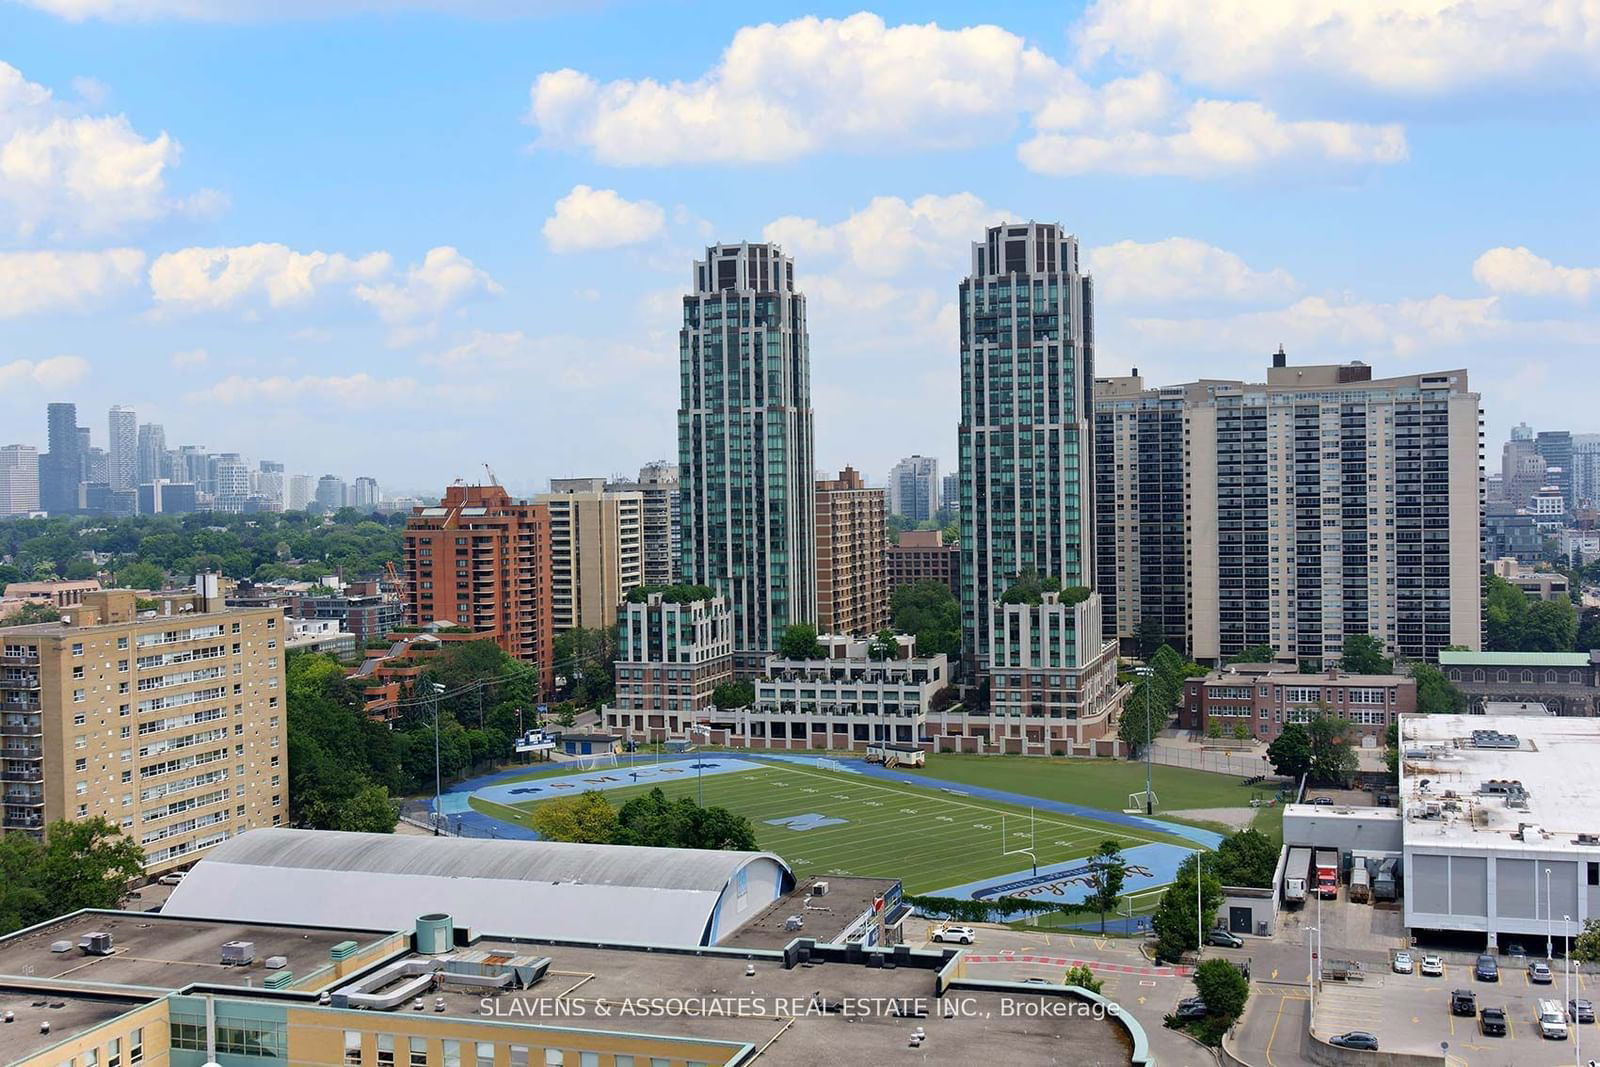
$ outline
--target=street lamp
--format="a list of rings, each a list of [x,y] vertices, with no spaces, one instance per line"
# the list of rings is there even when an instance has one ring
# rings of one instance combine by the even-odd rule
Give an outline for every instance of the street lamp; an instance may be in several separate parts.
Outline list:
[[[1570,916],[1564,914],[1565,964],[1567,999],[1573,1022],[1572,1029],[1575,1041],[1575,1065],[1583,1062],[1581,1054],[1581,1028],[1576,1007],[1572,1000],[1573,968],[1573,960],[1571,954],[1571,937]]]
[[[1320,927],[1316,926],[1305,927],[1308,955],[1308,987],[1311,1011],[1311,1017],[1313,1028],[1315,1021],[1316,970],[1320,960],[1320,953],[1315,950],[1320,941]]]
[[[1553,917],[1551,913],[1551,869],[1547,866],[1544,871],[1546,878],[1546,905],[1547,927],[1547,963],[1553,959]]]
[[[697,782],[697,804],[703,808],[703,771],[704,759],[696,756]],[[692,735],[701,735],[708,743],[711,732],[710,726],[693,725],[688,728],[688,732]]]
[[[1145,706],[1147,785],[1145,793],[1146,812],[1147,816],[1153,816],[1151,746],[1151,715],[1150,698],[1154,668],[1149,666],[1135,667],[1135,674],[1144,679]]]
[[[443,817],[442,808],[442,782],[440,756],[440,736],[439,703],[440,696],[445,692],[445,685],[438,683],[430,683],[433,696],[433,719],[435,739],[435,770],[436,786],[433,828],[435,837],[439,835],[439,820]]]

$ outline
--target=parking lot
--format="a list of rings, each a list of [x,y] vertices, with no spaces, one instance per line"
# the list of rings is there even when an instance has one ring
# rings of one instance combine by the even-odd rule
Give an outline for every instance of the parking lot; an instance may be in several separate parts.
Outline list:
[[[1561,1041],[1543,1039],[1535,1022],[1535,1001],[1548,998],[1564,1004],[1569,997],[1565,976],[1557,959],[1551,985],[1530,984],[1524,964],[1499,957],[1500,981],[1493,983],[1474,980],[1471,955],[1449,954],[1442,977],[1423,977],[1418,969],[1407,975],[1378,970],[1357,983],[1324,982],[1317,995],[1314,1028],[1323,1039],[1354,1029],[1376,1033],[1383,1051],[1438,1053],[1447,1041],[1451,1062],[1476,1065],[1562,1063],[1574,1061],[1574,1038]],[[1474,992],[1477,1008],[1500,1007],[1507,1013],[1507,1033],[1503,1038],[1482,1035],[1477,1017],[1454,1016],[1450,1011],[1450,993],[1457,988]],[[1600,1027],[1569,1025],[1570,1031],[1600,1054]],[[1594,1000],[1595,977],[1576,975],[1569,995]]]

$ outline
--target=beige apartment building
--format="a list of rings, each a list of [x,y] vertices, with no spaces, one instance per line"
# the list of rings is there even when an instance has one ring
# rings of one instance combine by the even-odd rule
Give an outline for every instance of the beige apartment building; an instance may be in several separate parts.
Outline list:
[[[143,846],[151,875],[190,862],[205,849],[251,828],[281,825],[286,820],[288,779],[283,658],[284,614],[279,607],[227,609],[214,576],[203,576],[195,593],[158,594],[156,609],[139,612],[132,590],[91,591],[58,622],[0,630],[0,752],[3,756],[3,831],[39,834],[53,821],[102,816]]]
[[[818,632],[851,636],[875,633],[889,625],[888,581],[885,569],[886,491],[866,487],[859,473],[848,466],[834,479],[816,482],[816,535]]]
[[[644,583],[644,492],[607,490],[604,478],[551,479],[551,492],[535,498],[548,508],[550,518],[552,609],[553,628],[556,634],[575,627],[603,629],[616,624],[617,610],[628,591]]]
[[[1445,646],[1480,647],[1481,407],[1463,369],[1376,379],[1366,364],[1292,366],[1280,349],[1263,383],[1207,380],[1149,389],[1138,374],[1095,380],[1096,588],[1103,600],[1106,633],[1132,645],[1142,623],[1160,623],[1162,637],[1203,663],[1216,663],[1250,646],[1270,645],[1281,660],[1327,667],[1338,662],[1346,635],[1369,634],[1405,658],[1433,660]]]

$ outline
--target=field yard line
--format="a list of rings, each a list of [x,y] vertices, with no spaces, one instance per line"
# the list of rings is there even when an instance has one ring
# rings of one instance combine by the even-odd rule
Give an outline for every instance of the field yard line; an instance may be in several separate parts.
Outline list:
[[[1000,808],[987,808],[969,802],[951,799],[944,802],[996,815],[1003,814],[1019,818],[1022,813]],[[1069,822],[1056,817],[1036,817],[1039,823],[1059,826],[1072,827],[1092,833],[1096,831],[1086,823]],[[878,790],[916,798],[917,794],[909,793],[904,790],[877,784],[869,780],[860,783]],[[1158,839],[1145,837],[1118,828],[1119,832],[1114,835],[1143,843],[1162,843]],[[786,767],[785,769],[826,781],[835,780],[828,776],[799,767]],[[934,793],[933,789],[924,789],[923,795]],[[1115,824],[1102,823],[1098,825],[1110,828]]]

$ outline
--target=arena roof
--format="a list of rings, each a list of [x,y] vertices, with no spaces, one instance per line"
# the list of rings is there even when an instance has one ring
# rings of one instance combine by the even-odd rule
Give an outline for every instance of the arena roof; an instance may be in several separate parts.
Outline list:
[[[605,941],[695,945],[731,932],[793,884],[793,876],[782,859],[769,853],[650,848],[537,841],[488,840],[259,828],[215,848],[185,877],[163,909],[169,915],[404,929],[424,912],[446,912],[459,926],[501,936],[592,938]]]

